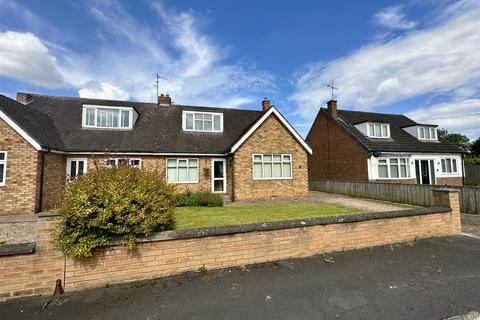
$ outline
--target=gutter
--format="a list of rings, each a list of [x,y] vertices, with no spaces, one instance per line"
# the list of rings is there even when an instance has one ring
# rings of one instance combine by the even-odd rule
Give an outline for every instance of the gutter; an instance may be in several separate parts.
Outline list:
[[[43,208],[43,197],[45,168],[45,154],[49,152],[50,152],[50,150],[46,150],[44,151],[40,151],[41,153],[41,159],[40,176],[39,178],[40,182],[39,189],[39,193],[37,207],[37,212],[42,212]]]

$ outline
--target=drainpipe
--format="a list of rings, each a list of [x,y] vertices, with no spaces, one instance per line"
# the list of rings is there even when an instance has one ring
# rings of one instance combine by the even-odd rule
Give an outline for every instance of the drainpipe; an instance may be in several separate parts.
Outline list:
[[[231,189],[231,193],[230,197],[232,202],[236,201],[235,200],[234,175],[234,155],[233,153],[229,162],[230,169]]]
[[[462,160],[462,185],[465,186],[465,170],[464,157],[464,153],[461,154]]]
[[[39,197],[37,205],[37,212],[41,212],[43,209],[43,190],[44,182],[45,162],[45,154],[51,151],[49,150],[41,152],[41,161],[40,174],[39,181],[40,179],[39,192]]]

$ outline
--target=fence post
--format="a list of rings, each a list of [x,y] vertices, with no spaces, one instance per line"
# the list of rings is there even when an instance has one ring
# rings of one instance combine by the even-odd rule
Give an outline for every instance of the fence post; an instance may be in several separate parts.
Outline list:
[[[458,189],[448,188],[441,188],[437,189],[432,189],[433,199],[433,206],[438,207],[451,208],[451,216],[450,214],[452,232],[457,233],[461,233],[460,207],[459,196],[460,193]]]

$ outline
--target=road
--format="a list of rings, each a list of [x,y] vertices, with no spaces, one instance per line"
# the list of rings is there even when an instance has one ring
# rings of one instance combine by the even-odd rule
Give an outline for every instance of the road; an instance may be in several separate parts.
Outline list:
[[[237,319],[443,319],[473,311],[480,311],[480,240],[464,236],[455,236],[422,240],[406,244],[386,246],[285,261],[235,269],[192,274],[86,291],[70,294],[58,302],[53,301],[45,309],[41,308],[50,297],[30,297],[0,303],[0,319],[7,319]]]

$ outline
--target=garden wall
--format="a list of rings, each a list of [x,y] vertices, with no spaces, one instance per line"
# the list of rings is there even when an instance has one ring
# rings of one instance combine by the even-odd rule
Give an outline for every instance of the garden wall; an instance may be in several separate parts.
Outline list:
[[[456,234],[460,233],[460,218],[458,191],[447,189],[434,192],[435,203],[438,207],[389,212],[358,214],[348,216],[315,218],[301,220],[161,232],[149,238],[139,240],[136,250],[131,252],[120,246],[111,246],[94,257],[81,261],[66,258],[51,246],[51,232],[57,223],[53,214],[39,214],[38,230],[39,237],[35,254],[0,256],[0,297],[8,297],[35,294],[52,294],[56,279],[62,279],[67,291],[103,286],[107,284],[159,277],[197,270],[203,266],[208,269],[214,269],[238,266],[290,258],[304,257],[328,252],[368,247],[413,240],[423,238]]]

